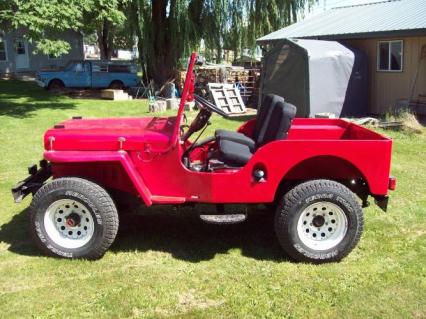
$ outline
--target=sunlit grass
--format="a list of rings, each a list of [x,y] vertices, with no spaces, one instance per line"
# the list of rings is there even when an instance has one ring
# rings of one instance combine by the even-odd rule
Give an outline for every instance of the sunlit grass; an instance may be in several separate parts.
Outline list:
[[[148,116],[148,107],[145,101],[117,102],[94,100],[78,100],[49,94],[30,83],[0,80],[0,317],[135,317],[171,317],[248,318],[252,317],[325,318],[426,318],[426,135],[385,132],[394,138],[394,147],[392,172],[398,179],[398,190],[392,193],[388,214],[372,206],[365,210],[366,222],[365,232],[358,247],[341,263],[316,266],[296,263],[288,261],[275,240],[271,220],[263,216],[257,216],[240,225],[218,227],[201,223],[188,209],[176,211],[170,207],[150,209],[150,215],[122,217],[122,226],[116,241],[104,258],[98,261],[73,261],[44,257],[33,245],[28,237],[26,208],[31,200],[30,196],[19,205],[13,203],[10,187],[26,176],[26,166],[41,159],[43,131],[58,122],[79,114],[84,117]],[[242,122],[225,120],[215,116],[207,132],[211,134],[218,127],[237,128]]]

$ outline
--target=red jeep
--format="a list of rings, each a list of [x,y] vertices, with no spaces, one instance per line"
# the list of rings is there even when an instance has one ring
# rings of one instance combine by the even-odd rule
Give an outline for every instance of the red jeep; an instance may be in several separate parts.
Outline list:
[[[44,157],[38,170],[36,165],[29,168],[30,176],[11,189],[17,203],[30,193],[34,194],[30,211],[32,233],[38,246],[48,254],[70,258],[99,259],[114,241],[118,230],[119,214],[110,193],[113,189],[139,196],[146,206],[170,204],[176,205],[205,203],[217,205],[217,214],[199,216],[205,221],[213,223],[236,223],[246,219],[248,210],[227,215],[224,209],[229,204],[243,206],[263,204],[275,212],[275,231],[279,242],[287,254],[296,260],[318,263],[341,260],[356,246],[363,229],[363,217],[362,206],[368,205],[368,196],[374,197],[379,206],[386,210],[388,189],[395,189],[395,179],[389,176],[392,140],[367,129],[340,119],[313,119],[295,118],[296,108],[277,95],[266,95],[256,118],[245,123],[235,132],[217,129],[215,136],[202,141],[191,142],[189,138],[206,127],[213,112],[226,116],[220,108],[201,97],[194,96],[200,111],[189,126],[184,125],[184,104],[193,89],[193,69],[197,59],[195,52],[191,57],[179,109],[176,117],[83,119],[79,117],[59,123],[44,134]]]

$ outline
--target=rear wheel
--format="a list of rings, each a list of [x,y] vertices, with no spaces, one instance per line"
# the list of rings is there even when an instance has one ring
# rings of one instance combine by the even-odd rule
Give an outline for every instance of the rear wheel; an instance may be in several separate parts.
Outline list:
[[[360,238],[363,228],[363,216],[362,209],[355,196],[348,188],[337,182],[326,180],[312,180],[298,185],[288,192],[284,197],[276,212],[275,229],[279,241],[284,250],[295,260],[306,262],[321,263],[341,260],[355,247]]]
[[[120,90],[124,88],[124,84],[120,81],[118,80],[114,80],[116,81],[112,81],[109,87],[111,89],[113,89]]]
[[[30,209],[31,230],[36,244],[49,255],[71,258],[79,258],[96,259],[101,257],[113,242],[118,230],[118,216],[116,208],[111,198],[105,190],[95,183],[79,178],[59,178],[43,186],[34,196]]]

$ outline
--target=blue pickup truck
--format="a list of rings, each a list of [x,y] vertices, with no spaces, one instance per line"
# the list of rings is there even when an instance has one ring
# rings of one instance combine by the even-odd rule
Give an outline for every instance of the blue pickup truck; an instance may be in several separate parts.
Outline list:
[[[50,90],[56,90],[64,88],[103,88],[122,89],[127,87],[136,86],[139,84],[136,65],[130,63],[126,63],[113,61],[95,61],[86,60],[82,61],[70,61],[62,70],[40,71],[37,73],[36,80],[39,85]]]

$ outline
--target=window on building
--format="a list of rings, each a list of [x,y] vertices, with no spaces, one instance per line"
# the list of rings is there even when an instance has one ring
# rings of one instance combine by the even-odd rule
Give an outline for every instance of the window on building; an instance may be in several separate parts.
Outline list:
[[[7,60],[6,49],[6,45],[4,40],[1,36],[0,38],[0,61],[5,61]]]
[[[16,39],[15,42],[15,50],[17,55],[25,55],[26,53],[26,49],[25,44],[23,39]]]
[[[379,41],[378,44],[377,63],[377,67],[378,71],[403,71],[403,40],[396,40],[394,41]]]

